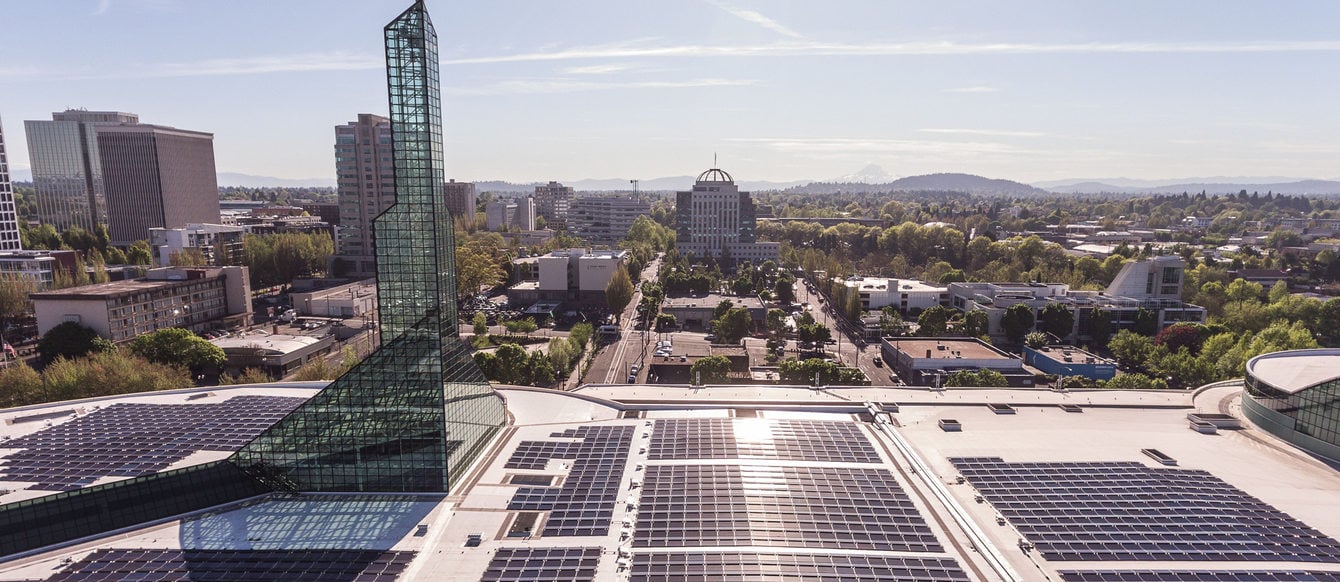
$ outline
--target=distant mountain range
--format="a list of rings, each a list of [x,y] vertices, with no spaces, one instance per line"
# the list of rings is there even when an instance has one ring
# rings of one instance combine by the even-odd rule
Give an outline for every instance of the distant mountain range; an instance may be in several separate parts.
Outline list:
[[[230,172],[221,172],[216,175],[219,186],[223,187],[232,186],[236,187],[271,188],[321,187],[334,188],[336,184],[336,180],[332,178],[289,179]]]
[[[824,182],[816,182],[788,189],[787,192],[818,194],[841,192],[949,191],[985,195],[1026,196],[1047,194],[1047,191],[1030,185],[1008,180],[987,178],[969,174],[951,173],[932,174],[906,177],[881,184]]]
[[[1145,194],[1179,194],[1184,193],[1235,194],[1241,191],[1298,195],[1340,194],[1340,180],[1325,180],[1270,177],[1266,178],[1190,178],[1185,180],[1156,182],[1141,180],[1070,180],[1050,182],[1041,182],[1034,185],[1056,193],[1122,193]]]

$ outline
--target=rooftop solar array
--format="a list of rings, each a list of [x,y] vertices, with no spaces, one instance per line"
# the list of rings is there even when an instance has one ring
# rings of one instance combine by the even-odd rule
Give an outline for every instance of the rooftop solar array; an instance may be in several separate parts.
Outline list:
[[[1194,570],[1190,571],[1156,570],[1136,570],[1126,571],[1099,570],[1095,571],[1060,571],[1063,582],[1340,582],[1340,572],[1263,570],[1219,571]]]
[[[756,582],[856,582],[879,581],[955,582],[970,580],[953,559],[934,557],[907,557],[837,554],[788,554],[726,551],[722,552],[638,553],[634,556],[631,577],[631,582],[678,582],[734,580]]]
[[[597,547],[575,548],[528,548],[501,548],[497,550],[487,569],[481,578],[481,582],[530,582],[535,581],[558,582],[589,582],[594,580],[601,551]]]
[[[114,404],[68,421],[0,444],[0,449],[22,449],[0,458],[0,481],[37,483],[28,489],[59,491],[79,489],[104,477],[133,477],[157,472],[197,451],[232,451],[241,447],[303,402],[304,398],[264,396],[238,396],[218,403],[204,404],[156,404],[128,403]]]
[[[630,425],[585,425],[551,434],[551,438],[580,439],[571,441],[523,441],[504,466],[515,469],[543,469],[551,458],[572,459],[571,467],[560,487],[519,486],[507,509],[514,511],[550,511],[542,536],[600,536],[608,533],[621,484],[635,427]]]
[[[765,546],[856,549],[915,552],[941,552],[941,546],[910,500],[887,470],[870,468],[705,465],[649,465],[641,497],[635,541],[636,547]]]
[[[375,582],[393,582],[407,568],[416,553],[372,550],[187,550],[165,549],[106,549],[96,551],[46,580],[50,582],[93,582],[135,580],[162,582],[268,581]]]
[[[950,458],[964,477],[1047,559],[1063,561],[1175,560],[1340,562],[1340,543],[1204,471],[1169,468],[1151,468],[1136,462],[1066,462],[1008,463],[997,457]]]
[[[722,459],[772,459],[866,463],[883,462],[856,423],[799,420],[704,418],[661,419],[655,422],[649,453],[649,460]]]

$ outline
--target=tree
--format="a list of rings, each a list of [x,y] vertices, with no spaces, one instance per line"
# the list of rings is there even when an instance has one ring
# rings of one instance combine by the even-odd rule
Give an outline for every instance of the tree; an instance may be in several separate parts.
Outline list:
[[[987,369],[973,370],[963,369],[950,374],[944,381],[944,386],[951,387],[1008,387],[1008,381],[1006,377],[999,372]]]
[[[1063,340],[1070,336],[1074,328],[1075,316],[1073,311],[1059,303],[1050,303],[1040,311],[1038,326],[1040,330]]]
[[[497,360],[496,373],[496,379],[504,384],[526,385],[529,381],[529,356],[524,348],[514,343],[505,343],[498,347],[494,354]]]
[[[1034,319],[1033,309],[1026,304],[1018,303],[1007,308],[1001,319],[1000,325],[1008,339],[1013,343],[1019,343],[1025,334],[1033,327]]]
[[[773,308],[768,310],[766,318],[766,325],[768,330],[775,336],[781,336],[785,330],[786,326],[786,313],[780,309]]]
[[[712,321],[712,327],[717,336],[716,343],[733,344],[737,343],[749,333],[752,321],[748,310],[744,308],[732,308],[719,318]]]
[[[179,267],[197,267],[206,266],[210,263],[200,248],[189,247],[177,252],[172,253],[169,258],[169,265]]]
[[[777,278],[774,288],[774,294],[778,302],[788,304],[795,301],[795,280],[790,274],[783,274]]]
[[[614,273],[605,289],[607,303],[611,311],[615,315],[616,319],[621,318],[623,312],[632,299],[634,291],[633,285],[626,269],[621,266]]]
[[[484,287],[494,287],[503,281],[505,274],[500,262],[502,257],[491,239],[485,240],[473,240],[457,246],[455,255],[457,272],[456,270],[457,294],[462,298],[474,296]]]
[[[1275,283],[1268,292],[1268,302],[1272,304],[1278,303],[1289,296],[1289,286],[1283,279]]]
[[[554,338],[549,341],[547,353],[556,374],[561,376],[565,376],[571,372],[575,366],[580,356],[579,352],[569,340],[562,338]]]
[[[657,330],[662,330],[673,329],[677,327],[677,318],[672,314],[662,313],[657,315],[656,322],[655,322]]]
[[[1112,331],[1112,315],[1107,311],[1100,309],[1095,309],[1090,313],[1089,330],[1090,336],[1095,343],[1101,345],[1106,345],[1111,337]]]
[[[925,310],[918,316],[918,328],[917,335],[928,337],[935,337],[944,335],[947,331],[947,325],[949,319],[953,313],[950,309],[939,305],[935,305]]]
[[[28,313],[30,309],[29,295],[36,290],[32,279],[17,273],[5,273],[0,275],[0,329],[4,329],[11,321],[22,317]]]
[[[52,328],[45,333],[39,342],[37,350],[43,363],[50,363],[61,357],[68,358],[74,358],[83,356],[92,352],[100,352],[112,350],[114,346],[108,341],[98,336],[97,331],[74,322],[67,321]]]
[[[473,356],[475,362],[487,379],[493,380],[497,380],[498,376],[498,364],[496,355],[491,352],[484,352],[476,352]]]
[[[1129,330],[1121,330],[1108,342],[1108,348],[1123,366],[1143,368],[1146,360],[1152,353],[1154,348],[1153,340],[1148,336],[1139,334]]]
[[[1231,301],[1239,302],[1248,301],[1259,301],[1263,291],[1263,286],[1257,283],[1250,282],[1240,278],[1234,280],[1227,286],[1226,291],[1227,298]]]
[[[556,376],[555,369],[551,360],[546,354],[538,351],[531,353],[528,359],[527,366],[529,373],[529,384],[536,386],[549,386],[555,383]]]
[[[128,248],[125,254],[126,258],[126,262],[132,265],[149,265],[153,263],[152,251],[147,241],[142,240],[133,242]]]
[[[260,368],[252,367],[248,367],[243,369],[236,374],[225,374],[220,376],[220,385],[259,384],[273,381],[270,375]]]
[[[219,368],[227,361],[227,356],[222,349],[188,330],[179,328],[168,328],[137,336],[128,345],[131,352],[151,362],[165,364],[186,366],[196,374]]]
[[[971,337],[983,337],[989,335],[989,317],[985,311],[977,310],[973,310],[966,313],[961,327],[963,335]]]
[[[476,312],[472,319],[472,332],[477,337],[487,336],[488,332],[487,316],[482,312]]]
[[[19,360],[0,369],[0,409],[14,407],[42,401],[44,388],[41,375],[35,371],[23,361]]]
[[[1127,373],[1118,375],[1103,383],[1102,387],[1109,389],[1145,390],[1168,389],[1167,383],[1162,379],[1158,379],[1137,373]]]
[[[1044,347],[1050,343],[1048,334],[1041,332],[1030,332],[1024,336],[1024,343],[1027,347],[1036,349]]]
[[[1159,331],[1158,322],[1158,314],[1150,309],[1142,307],[1137,309],[1134,323],[1131,329],[1135,333],[1146,336],[1151,336]]]
[[[313,233],[282,233],[258,235],[254,234],[245,235],[243,240],[245,263],[249,268],[253,286],[264,287],[290,284],[294,278],[307,276],[324,271],[329,263],[334,251],[333,241],[327,232]]]
[[[538,326],[532,317],[515,320],[510,320],[503,323],[504,328],[511,334],[530,334],[537,330]]]
[[[1170,351],[1175,352],[1181,349],[1186,349],[1193,355],[1198,354],[1204,339],[1201,325],[1188,322],[1178,322],[1160,331],[1154,338],[1154,344],[1168,347]]]
[[[594,327],[589,323],[583,321],[573,325],[569,331],[569,339],[573,341],[579,352],[584,351],[589,341],[594,333]]]
[[[1318,320],[1318,326],[1319,330],[1324,336],[1333,341],[1340,338],[1340,298],[1332,298],[1323,303],[1320,312]]]
[[[724,382],[730,369],[731,363],[727,357],[720,355],[712,355],[700,359],[694,362],[690,369],[691,378],[698,384],[714,384]]]

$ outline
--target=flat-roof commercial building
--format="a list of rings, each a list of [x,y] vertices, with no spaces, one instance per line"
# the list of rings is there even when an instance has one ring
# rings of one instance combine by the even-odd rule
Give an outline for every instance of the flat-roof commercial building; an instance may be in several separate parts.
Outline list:
[[[976,338],[956,338],[912,337],[908,338],[886,338],[881,340],[881,354],[886,363],[909,385],[928,386],[940,386],[948,375],[960,370],[992,370],[1005,376],[1012,386],[1033,386],[1033,376],[1025,370],[1021,360]]]
[[[154,253],[154,259],[157,266],[171,266],[177,254],[192,250],[200,253],[209,266],[241,265],[245,258],[243,240],[245,227],[216,224],[188,224],[181,228],[149,228],[149,243]]]
[[[576,306],[605,306],[605,290],[614,274],[621,268],[625,268],[630,252],[623,250],[560,249],[543,255],[517,260],[530,264],[535,277],[534,281],[523,281],[509,288],[507,297],[515,304],[529,304],[538,301],[554,301]]]
[[[743,308],[748,310],[754,330],[765,329],[767,308],[757,296],[726,296],[713,294],[687,296],[667,297],[662,304],[662,312],[676,317],[677,325],[684,329],[708,329],[716,309],[723,301],[731,302],[733,308]]]
[[[1022,303],[1033,309],[1036,318],[1049,303],[1059,303],[1074,312],[1075,320],[1070,337],[1089,340],[1093,313],[1100,310],[1112,317],[1113,329],[1128,329],[1134,326],[1141,308],[1154,313],[1159,330],[1177,322],[1205,323],[1207,313],[1203,307],[1182,302],[1181,295],[1184,262],[1178,256],[1160,256],[1126,263],[1105,291],[1077,291],[1062,283],[989,283],[979,282],[951,283],[948,287],[951,306],[964,312],[978,310],[986,312],[990,323],[990,336],[1001,340],[1006,336],[1000,325],[1000,319],[1008,308]]]
[[[1250,359],[1246,365],[1245,390],[1242,401],[1243,412],[1256,426],[1309,452],[1340,463],[1340,408],[1336,405],[1340,387],[1340,349],[1312,349],[1269,353]]]
[[[248,368],[260,369],[275,379],[281,379],[314,359],[324,357],[332,352],[336,344],[336,338],[332,333],[321,337],[260,333],[254,333],[218,338],[209,341],[223,350],[228,359],[224,367],[226,373],[237,374]]]
[[[614,245],[626,238],[637,218],[650,214],[650,203],[635,196],[592,196],[576,198],[572,201],[569,220],[569,230],[588,244],[595,245]]]
[[[19,251],[0,252],[0,276],[18,276],[33,282],[34,289],[40,291],[50,288],[59,272],[73,279],[79,253],[75,251]]]
[[[1024,364],[1033,366],[1045,373],[1060,376],[1081,376],[1094,380],[1109,380],[1116,375],[1117,367],[1116,363],[1076,347],[1063,345],[1053,345],[1037,348],[1023,347]]]
[[[95,330],[100,336],[115,342],[127,341],[139,335],[160,329],[177,327],[199,332],[208,330],[249,324],[252,317],[250,286],[247,267],[231,266],[227,267],[192,267],[151,269],[144,278],[32,293],[39,334],[44,334],[56,325],[71,321]]]
[[[486,228],[490,231],[498,232],[505,231],[535,231],[537,223],[535,199],[531,197],[522,197],[514,199],[493,200],[486,204],[485,209]]]
[[[890,305],[905,314],[912,310],[924,310],[934,306],[949,306],[949,295],[947,287],[929,284],[918,280],[875,277],[852,276],[842,281],[845,286],[858,292],[863,310],[876,311]]]
[[[293,307],[298,314],[308,316],[348,318],[369,316],[375,312],[377,304],[376,279],[367,279],[330,287],[305,291],[294,291],[289,294]]]
[[[125,246],[148,238],[151,228],[180,228],[193,223],[216,223],[221,219],[212,134],[147,124],[98,125],[96,132],[107,207],[108,229],[112,245]]]

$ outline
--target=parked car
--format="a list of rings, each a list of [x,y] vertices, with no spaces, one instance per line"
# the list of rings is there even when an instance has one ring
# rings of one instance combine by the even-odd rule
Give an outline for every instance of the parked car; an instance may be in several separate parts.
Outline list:
[[[882,367],[883,366],[883,362],[881,358],[879,357],[874,357],[873,360],[874,365],[878,367]]]
[[[629,375],[627,379],[627,383],[636,383],[636,376],[634,375]]]

